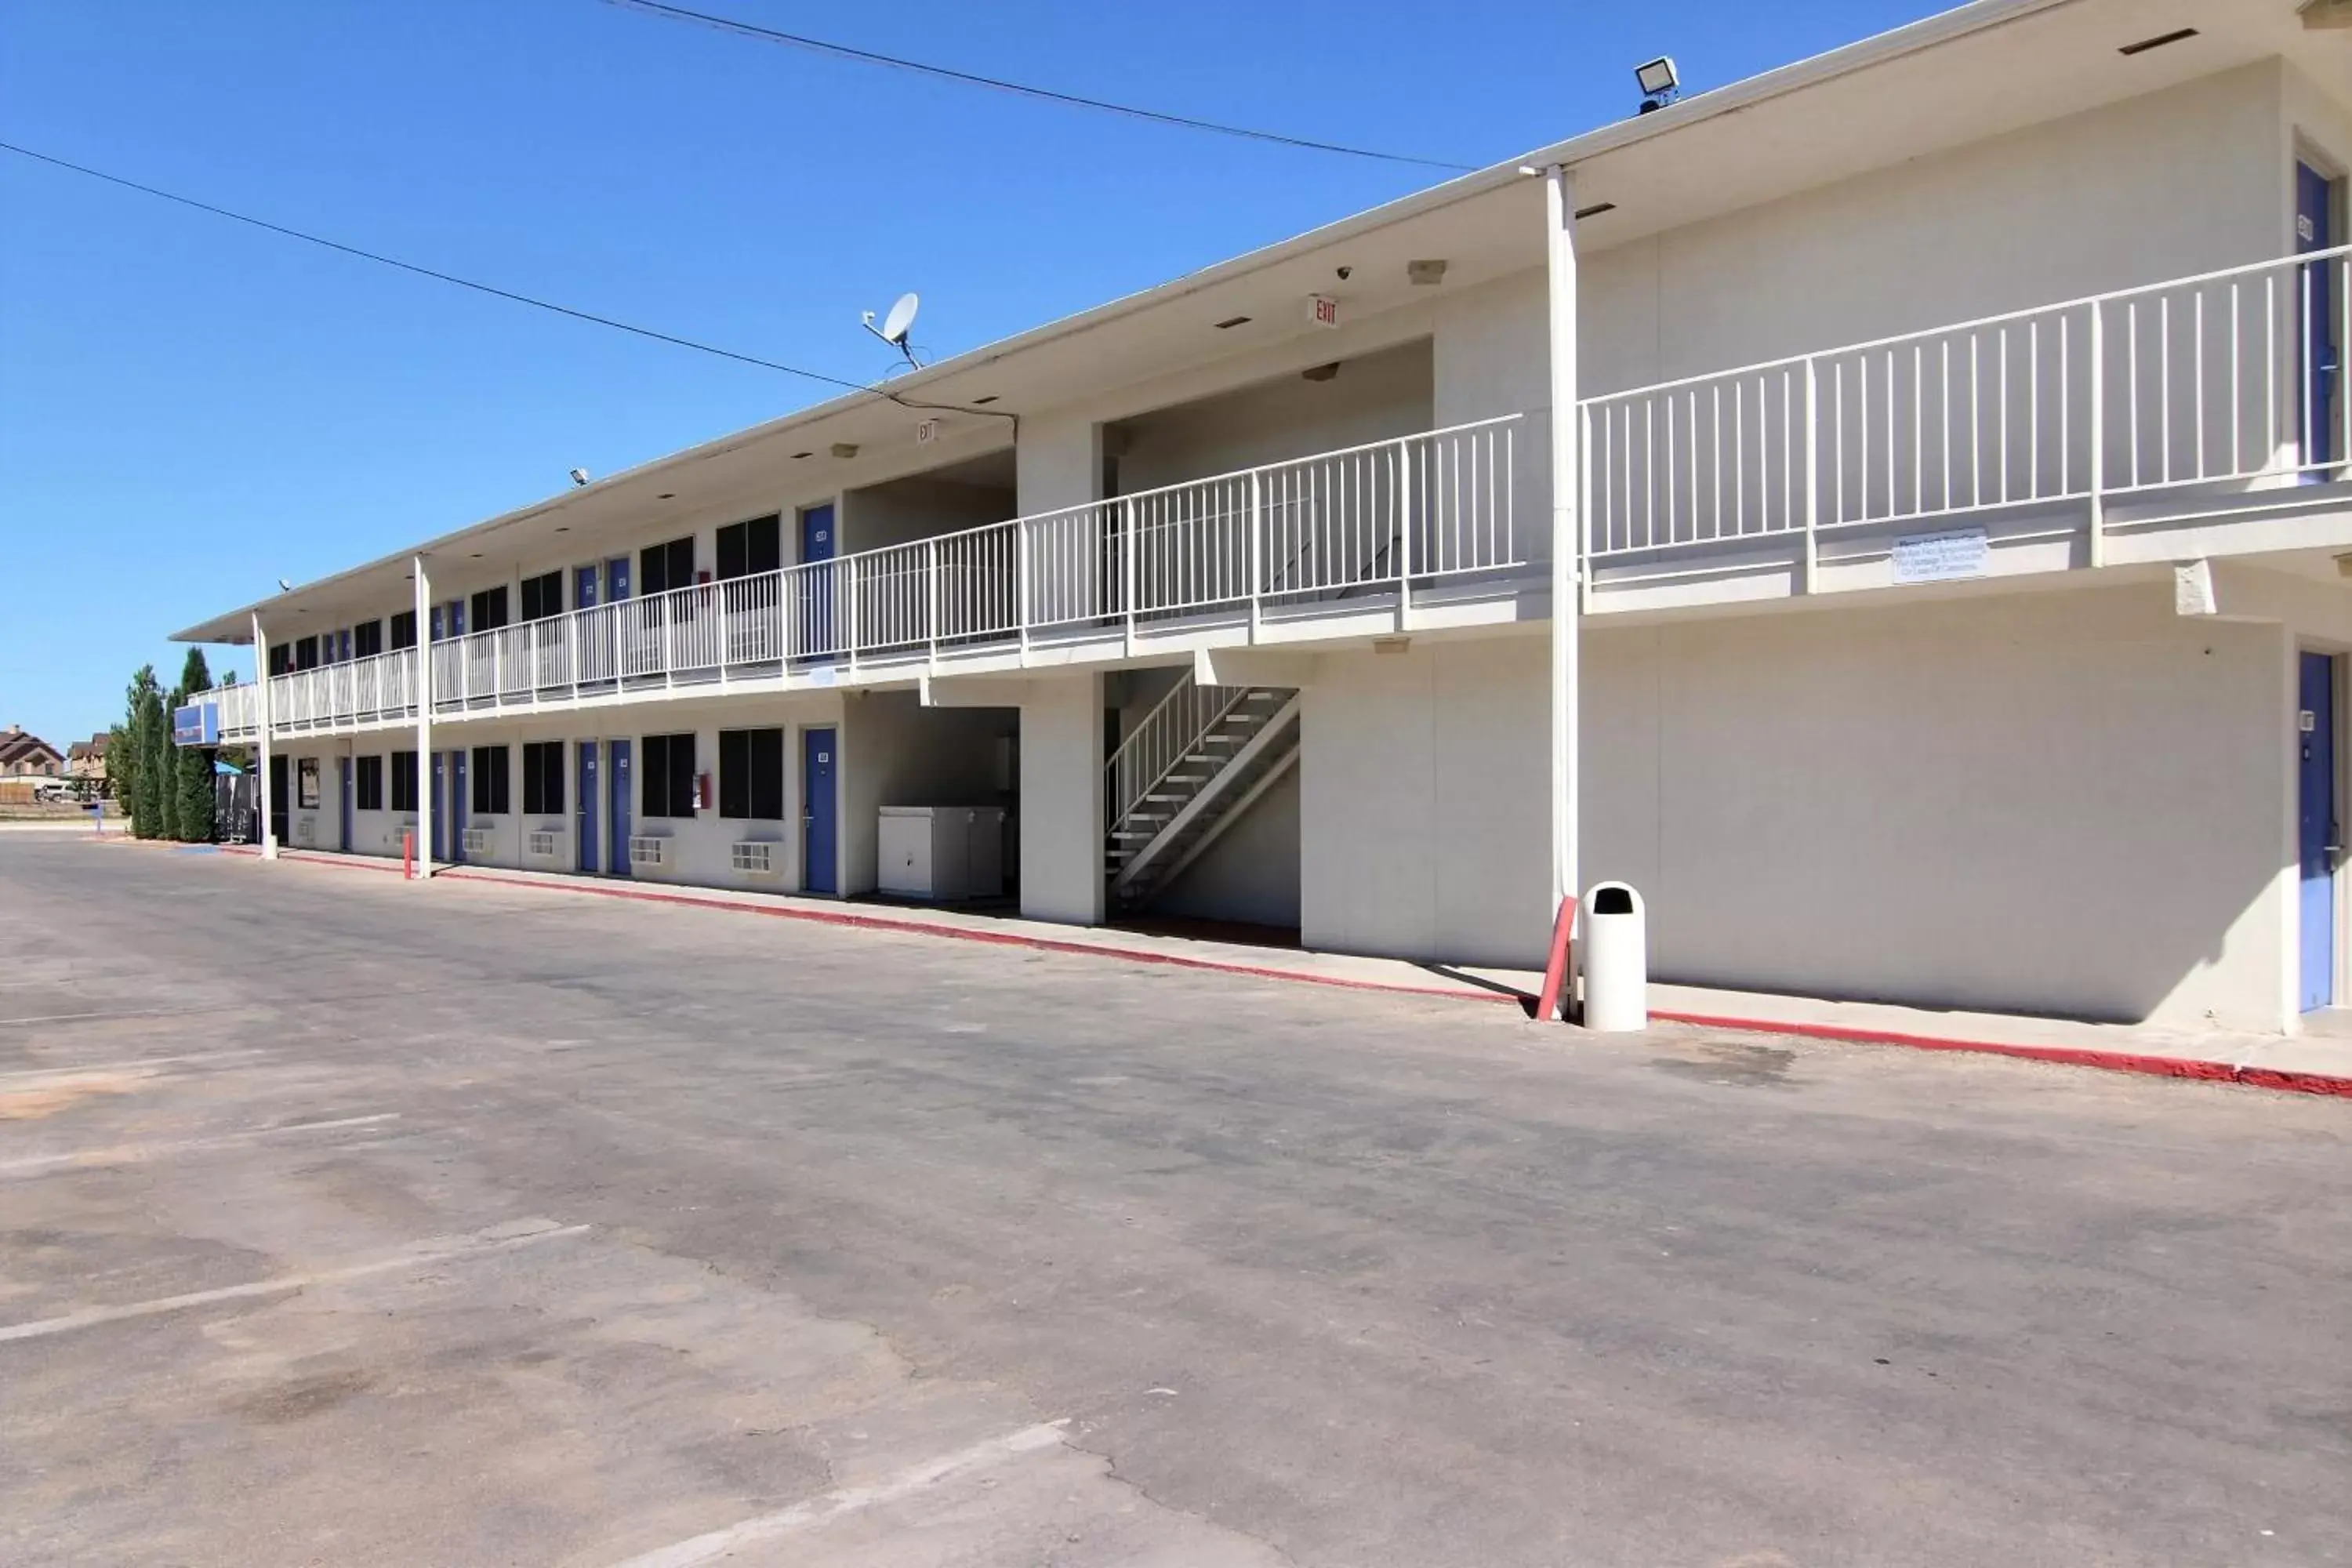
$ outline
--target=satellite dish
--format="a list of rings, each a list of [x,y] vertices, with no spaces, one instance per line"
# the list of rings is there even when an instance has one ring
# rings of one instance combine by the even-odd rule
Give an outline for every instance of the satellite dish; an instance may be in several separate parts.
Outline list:
[[[919,301],[917,293],[908,292],[902,295],[891,308],[885,319],[880,334],[885,340],[903,349],[917,315]]]

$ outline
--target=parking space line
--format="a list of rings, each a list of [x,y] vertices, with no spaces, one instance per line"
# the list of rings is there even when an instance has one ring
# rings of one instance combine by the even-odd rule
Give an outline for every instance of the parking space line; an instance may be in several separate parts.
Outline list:
[[[298,1291],[307,1287],[338,1282],[423,1264],[451,1260],[586,1233],[586,1225],[560,1226],[548,1220],[525,1220],[462,1236],[420,1242],[389,1255],[338,1267],[117,1306],[90,1308],[47,1319],[0,1327],[0,1342],[34,1339],[132,1319],[159,1315],[212,1304]]]
[[[307,1122],[290,1123],[212,1137],[142,1145],[132,1144],[0,1161],[0,1178],[79,1165],[97,1166],[135,1163],[181,1153],[236,1146],[285,1134],[328,1131],[379,1124],[400,1120],[400,1113],[388,1112]]]
[[[268,1055],[264,1047],[242,1047],[220,1051],[142,1057],[98,1062],[13,1069],[0,1073],[0,1082],[69,1077],[87,1074],[125,1072],[145,1068],[181,1065]]]
[[[614,1568],[694,1568],[752,1543],[780,1536],[864,1509],[898,1500],[982,1463],[1055,1446],[1063,1441],[1065,1421],[1059,1420],[1022,1428],[933,1459],[869,1485],[835,1489],[793,1506],[628,1558]]]

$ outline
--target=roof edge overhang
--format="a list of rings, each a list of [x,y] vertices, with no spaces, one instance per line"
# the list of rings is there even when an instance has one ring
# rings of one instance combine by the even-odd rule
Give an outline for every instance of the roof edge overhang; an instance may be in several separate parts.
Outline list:
[[[937,362],[873,389],[849,393],[633,467],[592,483],[467,525],[172,633],[172,642],[247,644],[253,618],[299,594],[338,585],[566,507],[588,496],[653,479],[826,419],[886,396],[922,393],[971,373],[1301,257],[1489,193],[1553,166],[1568,168],[1625,147],[1660,138],[1963,38],[2073,5],[2081,0],[1972,0],[1965,5],[1801,60],[1685,98],[1659,110],[1618,121],[1066,317]]]

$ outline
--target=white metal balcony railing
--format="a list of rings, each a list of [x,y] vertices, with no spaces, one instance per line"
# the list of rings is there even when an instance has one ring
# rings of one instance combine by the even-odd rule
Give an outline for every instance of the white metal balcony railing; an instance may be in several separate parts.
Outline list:
[[[1190,482],[753,576],[689,586],[436,642],[430,665],[436,712],[488,710],[605,692],[793,675],[842,667],[927,665],[961,650],[1024,648],[1032,639],[1103,634],[1132,640],[1139,631],[1216,611],[1250,616],[1384,592],[1405,597],[1417,586],[1523,567],[1525,538],[1514,511],[1515,415]],[[414,650],[274,677],[271,721],[278,731],[381,721],[414,715]]]
[[[2352,400],[2337,387],[2336,357],[2352,339],[2352,247],[2342,247],[1594,397],[1580,405],[1585,561],[1601,572],[1642,559],[1801,539],[1807,562],[1836,532],[2068,506],[2087,521],[2094,564],[2104,529],[2161,525],[2109,505],[2203,493],[2228,498],[2344,474],[2352,449]],[[436,711],[489,710],[613,690],[903,664],[1066,636],[1136,635],[1204,612],[1264,614],[1420,584],[1527,567],[1535,541],[1515,514],[1517,415],[1202,479],[751,577],[688,587],[437,643],[432,663]],[[320,728],[413,714],[413,653],[277,677],[270,696],[278,729]],[[221,698],[224,735],[252,734],[254,688]]]
[[[2338,469],[2352,441],[2352,398],[2330,395],[2336,346],[2352,340],[2352,247],[2338,247],[1597,397],[1580,405],[1589,560],[1697,549],[1758,539],[1869,525],[1949,518],[2039,503],[2085,502],[2095,541],[2105,503],[2202,488],[2223,491],[2288,484]]]

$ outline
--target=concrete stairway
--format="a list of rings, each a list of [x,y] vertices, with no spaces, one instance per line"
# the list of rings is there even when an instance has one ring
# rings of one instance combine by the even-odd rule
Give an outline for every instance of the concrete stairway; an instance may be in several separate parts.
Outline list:
[[[1120,909],[1139,908],[1175,879],[1297,762],[1299,749],[1299,694],[1294,689],[1266,687],[1213,688],[1197,686],[1187,674],[1111,762],[1105,867],[1114,905]]]

